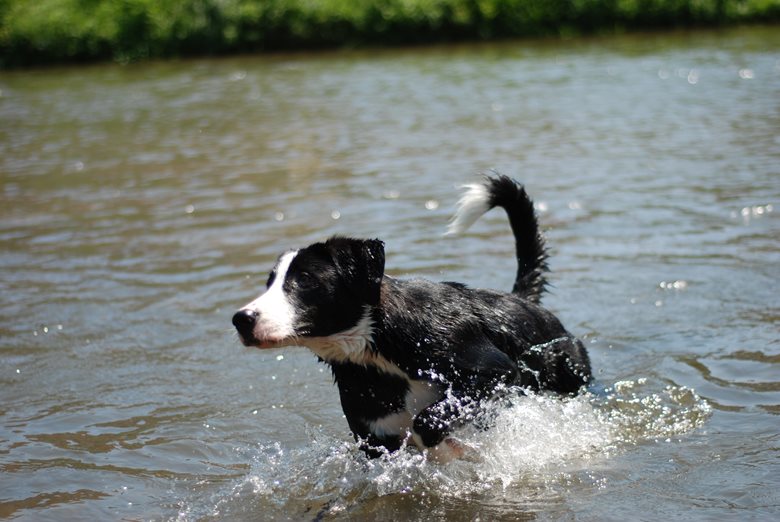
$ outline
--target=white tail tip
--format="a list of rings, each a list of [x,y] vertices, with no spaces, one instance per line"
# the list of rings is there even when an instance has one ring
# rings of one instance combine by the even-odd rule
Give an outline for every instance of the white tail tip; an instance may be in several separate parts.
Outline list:
[[[470,184],[462,186],[466,190],[458,202],[456,212],[444,235],[452,235],[459,234],[467,230],[476,220],[490,209],[490,194],[487,186],[483,184]]]

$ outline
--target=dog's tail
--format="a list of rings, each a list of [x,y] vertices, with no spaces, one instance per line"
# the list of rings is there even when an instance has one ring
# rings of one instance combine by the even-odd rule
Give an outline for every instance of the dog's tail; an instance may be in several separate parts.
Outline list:
[[[485,175],[483,183],[464,185],[466,190],[459,202],[457,211],[447,231],[447,235],[460,233],[466,230],[482,215],[495,207],[502,207],[507,213],[515,239],[516,254],[518,265],[516,278],[512,292],[517,294],[533,302],[538,303],[547,285],[545,274],[548,270],[546,250],[544,240],[539,228],[533,203],[522,186],[510,178],[496,173],[495,175]]]

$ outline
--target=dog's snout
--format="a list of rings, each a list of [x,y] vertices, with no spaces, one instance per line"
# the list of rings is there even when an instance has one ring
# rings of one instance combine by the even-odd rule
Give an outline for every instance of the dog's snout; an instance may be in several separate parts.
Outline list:
[[[255,310],[243,309],[235,313],[232,319],[232,323],[241,334],[251,334],[256,322],[258,314]]]

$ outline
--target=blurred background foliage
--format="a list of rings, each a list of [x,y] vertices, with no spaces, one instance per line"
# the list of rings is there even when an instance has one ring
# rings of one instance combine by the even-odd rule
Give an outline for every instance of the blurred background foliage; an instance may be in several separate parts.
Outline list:
[[[408,44],[447,41],[553,35],[570,36],[586,33],[619,32],[628,30],[721,25],[751,22],[776,22],[780,20],[780,0],[0,0],[0,65],[7,66],[102,60],[130,61],[151,57],[166,57],[347,46]]]

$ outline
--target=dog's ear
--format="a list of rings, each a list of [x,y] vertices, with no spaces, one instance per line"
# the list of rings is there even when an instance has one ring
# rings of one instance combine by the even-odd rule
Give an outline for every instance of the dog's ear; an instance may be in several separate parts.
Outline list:
[[[369,240],[335,237],[328,240],[326,244],[340,274],[350,291],[366,304],[373,306],[379,302],[381,283],[384,273],[385,258],[384,243],[378,239],[369,239]]]

